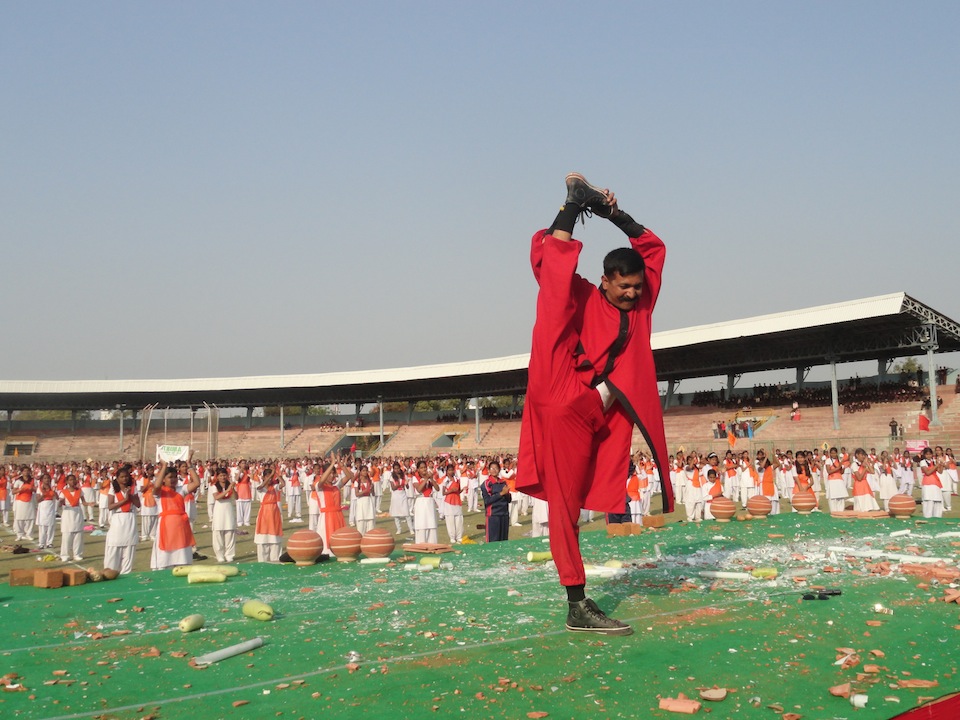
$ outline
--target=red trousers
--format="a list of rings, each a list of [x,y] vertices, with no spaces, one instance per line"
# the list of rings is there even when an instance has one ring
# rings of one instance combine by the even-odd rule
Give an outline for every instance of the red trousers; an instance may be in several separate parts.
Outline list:
[[[579,546],[579,517],[584,504],[597,454],[597,445],[606,432],[602,404],[598,391],[580,385],[582,392],[563,403],[541,405],[544,441],[537,450],[543,466],[542,483],[547,494],[550,548],[562,585],[585,585],[585,574]]]

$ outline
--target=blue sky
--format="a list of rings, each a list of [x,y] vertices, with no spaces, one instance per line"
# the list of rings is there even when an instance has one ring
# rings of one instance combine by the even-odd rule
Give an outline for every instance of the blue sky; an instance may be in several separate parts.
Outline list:
[[[664,239],[669,252],[655,331],[902,291],[960,320],[956,251],[960,170],[960,4],[870,2],[675,2],[525,3],[11,2],[0,4],[0,221],[7,316],[4,379],[157,378],[274,374],[396,367],[527,352],[536,290],[528,265],[529,235],[550,223],[564,196],[563,176],[573,169],[616,191],[623,207]],[[579,228],[582,275],[599,278],[601,258],[623,235],[596,218]]]

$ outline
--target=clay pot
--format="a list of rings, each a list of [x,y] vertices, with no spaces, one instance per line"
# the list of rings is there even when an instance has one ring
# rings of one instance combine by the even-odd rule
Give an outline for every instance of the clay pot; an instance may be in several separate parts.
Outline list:
[[[736,506],[734,502],[725,496],[720,495],[712,500],[709,505],[711,514],[713,515],[717,522],[728,522],[733,518],[736,513]]]
[[[812,490],[807,490],[794,493],[791,502],[793,508],[800,514],[809,514],[820,505],[815,494]]]
[[[770,514],[772,510],[772,503],[768,498],[762,495],[755,495],[748,500],[747,507],[748,513],[754,517],[764,517]]]
[[[364,555],[369,558],[380,558],[389,557],[395,548],[396,542],[393,536],[388,530],[380,528],[375,528],[362,536],[361,543],[361,550]]]
[[[913,497],[903,494],[896,494],[889,499],[889,512],[891,516],[901,518],[908,518],[912,516],[916,509],[916,502]]]
[[[356,561],[360,552],[361,540],[362,538],[361,533],[354,528],[346,526],[333,532],[330,538],[330,551],[336,557],[338,561],[347,562]]]
[[[299,529],[290,536],[287,547],[287,552],[299,567],[313,565],[323,550],[323,538],[317,533],[308,529]]]

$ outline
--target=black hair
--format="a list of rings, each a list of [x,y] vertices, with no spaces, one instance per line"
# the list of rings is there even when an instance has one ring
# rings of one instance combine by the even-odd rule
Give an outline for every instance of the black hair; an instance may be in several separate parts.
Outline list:
[[[626,276],[642,273],[645,269],[645,263],[642,256],[633,247],[625,248],[614,249],[606,255],[603,261],[603,273],[609,279],[615,275]]]

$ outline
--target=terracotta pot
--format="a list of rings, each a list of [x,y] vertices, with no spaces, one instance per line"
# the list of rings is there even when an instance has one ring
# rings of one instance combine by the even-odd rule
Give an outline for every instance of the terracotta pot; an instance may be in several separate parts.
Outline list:
[[[809,514],[820,505],[815,494],[812,490],[807,490],[794,493],[791,502],[793,508],[800,514]]]
[[[908,518],[912,516],[916,509],[916,502],[913,497],[903,494],[896,494],[889,499],[889,512],[893,517]]]
[[[396,543],[394,537],[388,530],[380,528],[375,528],[362,536],[361,543],[361,550],[363,554],[369,558],[378,558],[389,557],[395,548]]]
[[[734,502],[725,496],[721,495],[712,500],[710,504],[710,509],[711,513],[718,522],[728,522],[733,518],[736,513],[736,506]]]
[[[354,528],[346,526],[333,532],[330,539],[330,551],[336,557],[338,561],[347,562],[356,561],[360,551],[361,542],[362,538],[361,533]]]
[[[772,510],[772,503],[768,498],[762,495],[755,495],[748,500],[747,507],[748,514],[752,515],[754,517],[764,517],[770,514]]]
[[[314,565],[323,550],[323,538],[317,533],[308,529],[301,529],[294,532],[288,539],[287,552],[297,565],[302,566]]]

